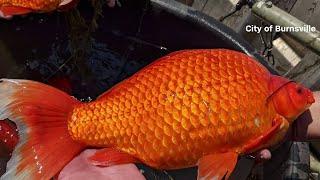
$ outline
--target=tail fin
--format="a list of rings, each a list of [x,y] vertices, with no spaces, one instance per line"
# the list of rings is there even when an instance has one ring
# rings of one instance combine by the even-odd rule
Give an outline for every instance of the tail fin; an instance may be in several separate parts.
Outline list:
[[[32,81],[26,80],[22,80],[0,79],[0,119],[4,119],[8,118],[16,123],[19,133],[19,142],[12,154],[12,157],[7,166],[7,171],[0,179],[49,179],[59,172],[70,160],[82,150],[84,146],[73,141],[68,133],[67,120],[69,114],[72,110],[73,106],[80,102],[63,92],[47,85]]]

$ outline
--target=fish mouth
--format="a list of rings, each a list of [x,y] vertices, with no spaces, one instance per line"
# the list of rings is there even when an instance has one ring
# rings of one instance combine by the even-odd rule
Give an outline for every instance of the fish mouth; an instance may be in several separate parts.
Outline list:
[[[307,103],[311,105],[311,104],[315,103],[315,99],[312,92],[310,90],[310,92],[307,97]]]

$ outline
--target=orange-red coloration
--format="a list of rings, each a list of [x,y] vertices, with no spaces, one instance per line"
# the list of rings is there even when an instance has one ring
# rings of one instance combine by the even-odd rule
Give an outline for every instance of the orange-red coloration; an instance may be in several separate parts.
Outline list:
[[[199,159],[205,155],[231,151],[239,154],[244,153],[243,148],[250,142],[258,138],[270,129],[273,121],[278,115],[271,103],[265,103],[269,93],[268,85],[271,75],[264,67],[251,58],[241,53],[228,50],[191,50],[177,52],[164,57],[150,65],[128,79],[120,83],[93,102],[88,104],[81,104],[75,107],[70,117],[68,125],[70,133],[73,139],[92,146],[109,147],[114,147],[139,159],[143,162],[154,167],[164,169],[173,169],[194,166]]]
[[[238,156],[239,155],[233,152],[225,152],[227,153],[215,154],[209,155],[204,158],[201,158],[198,163],[199,168],[198,173],[198,179],[200,179],[202,175],[206,179],[210,180],[215,179],[222,179],[222,177],[226,177],[227,180],[233,170],[233,169],[236,164]],[[221,178],[216,178],[219,177]]]
[[[272,99],[274,106],[279,114],[285,117],[287,120],[292,121],[298,117],[299,113],[297,112],[300,112],[305,109],[306,106],[315,102],[312,92],[308,89],[298,84],[292,82],[288,82],[286,86],[276,91],[276,94],[270,96],[270,99]]]
[[[1,156],[10,156],[10,154],[14,149],[14,148],[18,142],[19,137],[15,126],[12,124],[7,120],[3,120],[1,121],[0,122],[0,142],[1,146],[0,149],[6,148],[5,149],[0,151],[4,153],[2,154],[1,152]]]
[[[6,172],[3,179],[16,179],[27,177],[34,179],[49,179],[62,169],[74,156],[86,147],[105,147],[90,158],[91,162],[96,165],[105,166],[124,163],[141,162],[159,169],[177,169],[199,165],[198,178],[207,178],[220,179],[224,176],[228,178],[236,163],[238,155],[254,152],[259,149],[277,144],[282,140],[290,124],[295,118],[309,107],[314,101],[312,92],[302,86],[280,77],[271,75],[265,68],[253,59],[241,53],[229,50],[217,49],[215,50],[188,50],[172,53],[157,60],[134,75],[103,94],[94,101],[89,103],[81,103],[63,92],[43,84],[26,80],[16,80],[4,79],[0,80],[0,119],[9,118],[17,124],[21,138],[12,156],[13,160],[9,162],[8,169],[13,169]]]
[[[138,163],[139,161],[135,158],[132,156],[128,154],[112,148],[106,148],[96,152],[94,155],[89,158],[90,163],[97,166],[104,166],[108,167],[109,166],[123,164],[134,163]],[[104,161],[101,161],[102,160]]]
[[[79,0],[73,0],[70,2],[66,2],[66,4],[62,3],[68,0],[0,0],[0,13],[4,15],[3,16],[7,17],[5,16],[17,15],[26,14],[30,12],[49,12],[57,9],[61,7],[61,8],[66,8],[66,6],[72,7],[70,6],[75,6],[75,3]]]
[[[21,160],[15,168],[16,172],[22,172],[27,169],[31,169],[30,174],[26,175],[32,179],[48,179],[56,175],[67,162],[71,161],[72,158],[83,149],[83,145],[77,143],[73,141],[68,133],[66,119],[73,106],[79,102],[64,92],[40,83],[26,84],[20,83],[25,87],[22,92],[18,91],[19,101],[24,102],[35,102],[36,105],[32,104],[24,103],[19,104],[19,108],[15,108],[11,110],[13,114],[23,114],[24,127],[22,127],[19,121],[15,121],[17,116],[9,116],[10,119],[16,122],[19,130],[20,139],[12,158],[17,158],[15,153],[19,153]],[[2,82],[3,87],[10,82]],[[13,177],[5,177],[9,179],[20,179]],[[26,132],[26,126],[28,129]]]
[[[5,148],[0,155],[1,156],[10,156],[11,153],[14,149],[17,144],[19,139],[19,135],[18,134],[17,129],[14,124],[10,123],[9,120],[1,120],[0,123],[0,143],[2,146],[0,148]],[[52,78],[49,80],[49,84],[69,94],[71,94],[72,89],[71,86],[70,81],[69,79],[65,77],[60,77],[62,78]]]

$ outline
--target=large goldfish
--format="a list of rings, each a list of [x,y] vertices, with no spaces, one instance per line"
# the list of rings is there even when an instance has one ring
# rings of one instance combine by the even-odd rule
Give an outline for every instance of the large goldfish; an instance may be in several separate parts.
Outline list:
[[[37,13],[44,12],[48,12],[53,11],[57,9],[63,9],[67,7],[72,7],[76,5],[76,3],[80,0],[0,0],[0,17],[7,18],[9,18],[15,15],[22,15],[27,14],[33,12],[39,12]]]
[[[8,165],[8,170],[2,179],[48,179],[56,174],[60,170],[75,156],[87,147],[99,147],[103,148],[89,158],[90,162],[99,166],[109,166],[126,163],[141,162],[157,169],[175,169],[198,166],[198,178],[207,179],[229,177],[235,166],[238,156],[250,153],[262,148],[278,144],[282,139],[290,124],[315,101],[312,92],[306,88],[282,77],[271,75],[263,66],[247,55],[231,50],[215,49],[217,50],[188,50],[175,52],[159,59],[98,97],[95,101],[88,103],[82,103],[65,93],[47,85],[27,80],[20,80],[2,79],[0,86],[0,119],[9,118],[17,124],[20,135],[20,140]]]

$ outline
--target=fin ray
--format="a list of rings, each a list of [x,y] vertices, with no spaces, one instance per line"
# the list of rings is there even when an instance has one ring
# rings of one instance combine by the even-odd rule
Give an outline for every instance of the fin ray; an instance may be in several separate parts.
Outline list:
[[[7,171],[0,179],[49,179],[55,175],[66,164],[85,147],[73,141],[68,132],[67,122],[68,116],[73,107],[78,101],[65,93],[57,89],[38,82],[23,80],[0,79],[0,119],[8,118],[16,123],[19,133],[19,141],[12,154],[12,157],[7,165]]]
[[[104,166],[108,167],[109,166],[123,164],[134,163],[139,162],[136,158],[126,153],[120,151],[116,149],[110,148],[103,148],[105,149],[98,150],[95,154],[90,157],[89,156],[89,160],[93,165],[100,166]]]
[[[215,180],[220,180],[224,178],[224,176],[227,180],[234,169],[237,162],[238,154],[234,152],[228,152],[224,153],[221,153],[209,155],[202,157],[198,162],[198,180],[203,179],[208,180],[217,179]]]
[[[4,7],[0,7],[0,10],[5,17],[7,16],[18,15],[28,14],[28,13],[32,12],[32,10],[28,8],[21,7],[15,6],[2,6]]]
[[[243,148],[243,152],[247,152],[245,153],[251,152],[255,150],[260,147],[263,143],[265,143],[274,136],[279,129],[281,125],[282,123],[283,125],[283,119],[281,118],[276,118],[273,123],[272,127],[263,134],[257,138],[253,140],[248,142]]]

